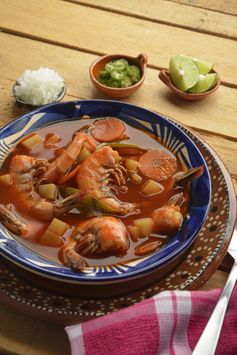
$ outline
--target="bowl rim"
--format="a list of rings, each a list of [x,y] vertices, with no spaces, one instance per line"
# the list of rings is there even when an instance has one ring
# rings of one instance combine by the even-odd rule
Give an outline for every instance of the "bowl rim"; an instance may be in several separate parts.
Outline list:
[[[79,284],[87,283],[94,284],[103,282],[107,283],[117,282],[123,280],[129,280],[142,274],[149,273],[168,262],[173,260],[173,258],[183,253],[194,241],[198,233],[206,219],[210,205],[211,193],[211,181],[209,172],[205,161],[200,151],[196,145],[186,133],[185,130],[189,131],[179,123],[174,121],[167,117],[141,107],[131,104],[114,100],[77,100],[73,101],[51,104],[38,108],[29,113],[23,115],[3,126],[0,130],[0,136],[8,130],[17,125],[23,120],[21,119],[29,120],[34,116],[41,113],[46,109],[46,114],[51,114],[47,110],[54,109],[56,106],[60,108],[72,105],[75,107],[80,107],[83,105],[105,105],[106,108],[111,105],[117,109],[118,104],[121,109],[127,108],[130,113],[137,109],[142,115],[152,116],[154,119],[158,117],[162,122],[172,126],[172,128],[187,140],[196,151],[203,163],[208,179],[208,194],[209,192],[208,202],[200,225],[192,236],[185,240],[180,247],[174,250],[164,258],[159,259],[150,265],[147,265],[139,269],[134,268],[132,271],[130,267],[127,272],[114,275],[108,275],[108,274],[98,277],[94,277],[96,274],[89,275],[86,273],[76,273],[65,266],[41,256],[37,255],[47,263],[51,262],[52,268],[47,268],[38,264],[33,264],[27,260],[24,260],[8,250],[6,250],[0,245],[0,250],[2,254],[15,263],[34,272],[42,274],[46,276],[66,282],[75,282]],[[30,252],[31,256],[37,254],[21,244],[17,241],[21,246],[26,252]],[[68,117],[66,113],[62,113],[67,116],[60,120],[53,123],[72,120],[72,116]],[[50,124],[45,124],[36,128],[38,129]],[[144,259],[148,259],[156,254],[153,254]],[[77,114],[73,119],[79,119]],[[0,236],[4,233],[0,229]],[[120,265],[125,265],[125,263],[120,263]],[[60,271],[55,271],[55,269],[60,269]],[[10,239],[16,241],[13,237]],[[98,113],[96,117],[100,117]],[[135,113],[133,117],[137,117]],[[152,120],[150,116],[148,120]]]
[[[129,91],[130,89],[134,89],[140,86],[144,80],[146,75],[147,61],[147,55],[143,53],[141,53],[137,57],[127,56],[129,55],[112,54],[108,54],[95,59],[91,64],[89,68],[89,72],[91,80],[96,83],[96,85],[104,89],[106,89],[114,92],[123,91]],[[128,87],[124,87],[118,88],[107,86],[99,82],[93,73],[93,70],[98,63],[105,59],[108,59],[107,63],[111,60],[118,58],[123,59],[134,60],[138,59],[141,55],[145,57],[146,58],[146,62],[143,66],[139,63],[139,70],[140,68],[142,74],[140,80],[136,83]]]

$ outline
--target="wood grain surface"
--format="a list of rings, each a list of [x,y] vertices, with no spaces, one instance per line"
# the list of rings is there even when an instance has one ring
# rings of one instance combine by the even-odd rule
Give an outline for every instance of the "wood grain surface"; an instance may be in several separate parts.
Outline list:
[[[69,2],[54,0],[43,0],[39,2],[31,0],[20,1],[16,0],[1,0],[0,27],[4,31],[55,44],[97,54],[112,53],[121,53],[125,52],[129,55],[136,55],[141,51],[147,53],[150,65],[156,68],[167,68],[170,56],[181,52],[205,59],[216,63],[215,68],[221,75],[222,80],[225,85],[237,86],[237,74],[233,64],[233,58],[237,58],[237,51],[236,42],[231,39],[223,38],[181,28],[161,24],[119,14],[101,10]]]
[[[151,21],[163,24],[167,24],[172,26],[184,28],[204,33],[216,35],[220,37],[237,38],[237,24],[235,16],[226,15],[225,13],[210,11],[207,9],[199,7],[187,6],[189,2],[182,4],[176,4],[172,2],[161,0],[152,1],[154,0],[129,0],[131,1],[121,0],[119,2],[115,2],[104,0],[96,1],[98,0],[70,0],[73,2],[83,5],[85,5],[112,11],[118,13]]]
[[[184,4],[198,8],[202,8],[216,11],[229,14],[236,15],[237,15],[237,4],[235,0],[224,0],[226,1],[220,0],[207,0],[209,1],[203,0],[172,0],[172,2],[175,2],[180,4]]]
[[[35,69],[42,67],[49,67],[58,71],[65,80],[67,87],[67,94],[63,101],[78,99],[105,99],[91,84],[88,73],[90,64],[101,54],[122,53],[134,56],[142,52],[148,54],[148,68],[145,83],[137,93],[125,100],[171,117],[197,132],[217,153],[223,161],[231,176],[237,192],[237,126],[236,113],[237,91],[237,73],[236,68],[237,48],[236,44],[237,30],[237,2],[233,0],[168,0],[129,0],[114,1],[104,0],[73,0],[69,1],[53,0],[0,0],[0,124],[3,125],[24,113],[28,112],[29,108],[16,106],[12,94],[12,87],[15,81],[26,68]],[[63,328],[52,324],[17,313],[4,306],[0,306],[1,329],[0,334],[0,354],[49,355],[70,355],[69,343]],[[196,102],[187,102],[173,95],[158,78],[159,70],[168,66],[170,56],[179,53],[187,54],[213,62],[222,79],[222,84],[214,95],[202,101]],[[201,289],[207,290],[224,286],[228,273],[217,270]]]

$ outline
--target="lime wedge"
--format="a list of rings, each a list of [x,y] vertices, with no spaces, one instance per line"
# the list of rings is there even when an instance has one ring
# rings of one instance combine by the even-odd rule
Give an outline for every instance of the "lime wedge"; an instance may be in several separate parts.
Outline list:
[[[182,91],[186,91],[190,88],[194,86],[197,82],[199,78],[199,72],[191,57],[186,56],[182,55],[178,55],[176,56],[175,56],[170,59],[169,68],[169,73],[172,81],[177,88]]]
[[[191,93],[200,93],[205,92],[213,88],[216,84],[218,80],[218,75],[215,73],[210,73],[205,75],[201,74],[199,76],[198,82],[191,88],[188,91]]]
[[[209,73],[212,69],[214,65],[215,64],[202,60],[200,60],[196,58],[192,58],[199,71],[200,74],[205,74]]]

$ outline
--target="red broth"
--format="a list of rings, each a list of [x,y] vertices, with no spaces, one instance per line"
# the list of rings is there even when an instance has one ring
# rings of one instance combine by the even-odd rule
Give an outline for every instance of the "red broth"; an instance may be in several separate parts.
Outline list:
[[[134,220],[145,217],[151,217],[153,211],[167,204],[168,200],[176,194],[182,191],[185,197],[185,202],[181,207],[181,212],[186,216],[189,199],[189,184],[184,185],[184,187],[175,187],[170,190],[170,179],[161,182],[165,190],[161,193],[152,197],[145,197],[141,192],[141,187],[148,178],[143,178],[142,184],[135,184],[129,181],[127,183],[128,189],[126,193],[119,193],[117,196],[121,201],[141,203],[140,213],[133,215],[123,217],[119,217],[126,227],[132,224]],[[30,226],[28,235],[22,237],[14,236],[18,241],[35,252],[47,258],[59,261],[60,257],[59,248],[45,246],[39,243],[39,239],[48,226],[50,222],[44,222],[37,220],[22,208],[22,202],[17,194],[14,193],[14,189],[1,185],[1,203],[5,205],[11,204],[19,217]],[[80,121],[55,124],[41,129],[36,132],[42,137],[43,142],[48,134],[54,133],[61,137],[61,141],[57,143],[57,148],[64,147],[72,138],[74,132],[86,125],[91,124],[93,120],[82,119]],[[163,244],[167,242],[167,236],[153,234],[149,237],[143,238],[136,242],[130,241],[130,246],[127,252],[123,257],[107,256],[97,256],[93,255],[86,259],[90,265],[106,265],[130,260],[138,257],[134,254],[134,248],[139,244],[160,238]],[[1,176],[9,171],[9,164],[13,156],[17,154],[27,154],[39,159],[45,159],[50,160],[55,158],[55,148],[46,149],[43,143],[28,153],[22,147],[20,142],[6,159],[0,171]],[[143,141],[142,147],[167,150],[154,139],[140,130],[134,128],[126,125],[126,131],[129,137],[126,143],[139,144]],[[75,209],[70,212],[58,218],[71,226],[64,236],[65,244],[69,240],[72,229],[86,218]],[[178,170],[181,171],[181,167],[178,162]],[[131,157],[138,160],[140,156]],[[71,182],[69,185],[73,186]]]

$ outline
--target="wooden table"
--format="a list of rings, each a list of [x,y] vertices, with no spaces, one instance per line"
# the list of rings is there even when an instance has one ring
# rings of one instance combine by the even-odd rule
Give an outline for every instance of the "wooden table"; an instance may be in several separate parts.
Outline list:
[[[122,0],[118,1],[100,0],[71,0],[66,1],[54,0],[0,0],[0,124],[4,125],[15,117],[27,112],[27,108],[20,108],[15,105],[11,92],[13,83],[23,72],[26,68],[36,69],[41,66],[53,68],[64,77],[67,85],[67,94],[64,100],[104,98],[91,84],[88,73],[89,65],[97,56],[112,53],[123,53],[134,56],[141,52],[147,53],[149,60],[147,79],[140,90],[125,101],[142,106],[167,115],[198,132],[217,152],[230,172],[235,188],[237,188],[237,166],[236,162],[237,150],[237,123],[236,116],[237,88],[237,72],[236,68],[237,50],[236,40],[237,36],[237,4],[235,0],[175,0],[171,1],[159,0]],[[0,353],[13,354],[70,354],[70,347],[63,327],[36,320],[14,312],[0,305],[0,321],[1,325],[0,344]],[[173,96],[158,78],[159,69],[167,68],[170,56],[179,53],[192,55],[215,63],[215,68],[220,74],[222,82],[217,92],[212,96],[200,102],[188,102]],[[223,286],[228,274],[218,270],[204,286],[205,290]]]

